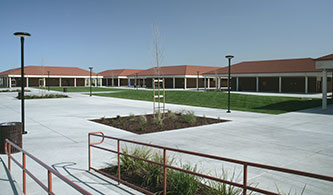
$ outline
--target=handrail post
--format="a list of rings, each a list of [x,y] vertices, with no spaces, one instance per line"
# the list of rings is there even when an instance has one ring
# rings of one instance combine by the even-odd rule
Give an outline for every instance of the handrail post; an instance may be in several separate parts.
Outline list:
[[[90,132],[88,135],[88,169],[90,172],[91,168],[91,145],[90,142],[91,144],[90,139]]]
[[[164,148],[163,151],[163,163],[164,179],[164,195],[168,194],[167,193],[167,174],[166,161],[167,163],[166,154],[166,148]]]
[[[24,152],[22,152],[22,157],[23,171],[23,177],[22,175],[23,181],[23,191],[24,195],[26,195],[26,170],[25,172],[26,168],[26,156]]]
[[[244,163],[243,166],[243,195],[246,195],[247,193],[247,165],[248,167],[247,163]]]
[[[8,168],[10,172],[11,170],[11,146],[8,142]]]
[[[118,185],[120,185],[121,176],[120,173],[120,141],[118,138],[117,143],[118,147],[117,145],[117,152],[118,150],[117,154],[118,164]]]
[[[52,175],[51,171],[48,170],[48,194],[52,194]]]

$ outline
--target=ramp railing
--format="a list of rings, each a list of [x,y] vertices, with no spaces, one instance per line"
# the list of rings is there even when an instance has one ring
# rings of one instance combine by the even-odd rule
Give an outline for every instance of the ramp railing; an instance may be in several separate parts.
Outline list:
[[[50,195],[56,195],[53,191],[52,184],[52,176],[54,175],[73,188],[80,193],[86,195],[90,195],[92,194],[88,192],[58,172],[28,152],[24,150],[18,146],[14,143],[7,139],[5,141],[5,151],[8,157],[8,169],[10,172],[12,168],[11,165],[11,161],[15,162],[22,170],[23,174],[22,176],[23,180],[23,191],[24,195],[28,194],[27,193],[26,186],[27,188],[26,181],[26,175],[28,175],[44,190]],[[47,184],[45,184],[31,172],[27,169],[26,164],[26,157],[30,158],[37,163],[47,170]],[[11,155],[11,147],[15,147],[18,151],[22,152],[22,163],[21,163]]]
[[[140,142],[131,140],[108,136],[106,136],[101,132],[92,132],[88,134],[88,136],[89,170],[93,170],[107,176],[112,178],[118,181],[118,186],[122,183],[147,194],[155,194],[121,179],[120,164],[120,157],[121,155],[129,157],[135,159],[158,165],[163,167],[164,188],[163,191],[164,195],[168,194],[167,193],[167,169],[170,169],[180,171],[189,174],[212,180],[226,184],[238,187],[243,189],[243,195],[246,195],[248,191],[258,192],[263,194],[274,195],[278,195],[278,193],[265,190],[248,185],[248,168],[253,167],[268,170],[311,178],[331,182],[333,183],[333,177],[317,174],[284,168],[262,164],[244,161],[212,155],[195,152],[179,149],[157,145]],[[243,166],[243,182],[239,183],[215,177],[205,174],[199,173],[192,171],[173,166],[167,164],[167,152],[169,151],[174,152],[182,154],[187,154],[200,157],[238,164]],[[117,154],[117,162],[118,168],[117,172],[117,177],[114,176],[92,167],[91,162],[91,147],[102,150]],[[128,154],[121,151],[121,143],[129,143],[159,149],[163,151],[163,163],[153,161]],[[117,150],[113,150],[106,147],[96,146],[103,143],[105,139],[109,139],[117,141]],[[95,143],[91,143],[91,136],[100,137],[103,139],[99,142]]]

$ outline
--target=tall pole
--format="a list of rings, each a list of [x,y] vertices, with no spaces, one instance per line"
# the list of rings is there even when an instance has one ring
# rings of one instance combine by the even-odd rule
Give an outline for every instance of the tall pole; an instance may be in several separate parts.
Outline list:
[[[197,71],[197,91],[199,91],[199,71]]]
[[[228,113],[232,112],[230,110],[230,93],[231,81],[230,77],[231,71],[231,60],[234,56],[229,55],[225,57],[228,59],[228,108],[227,113]]]
[[[93,67],[89,67],[90,71],[90,83],[89,81],[90,85],[90,96],[92,96],[92,71]]]
[[[24,102],[24,91],[25,85],[24,68],[24,37],[28,37],[31,35],[28,33],[21,32],[17,32],[13,35],[20,37],[21,45],[21,112],[22,130],[22,134],[27,134],[27,132],[25,130],[25,114],[24,107],[25,109]]]
[[[48,92],[50,89],[50,71],[47,71],[48,75],[48,82],[49,80],[48,85]],[[46,83],[47,83],[47,82],[46,81]]]
[[[138,78],[138,73],[136,73],[136,77],[135,82],[136,89],[138,89],[138,82],[137,84]]]
[[[24,102],[24,97],[25,99],[24,92],[25,84],[24,69],[24,37],[20,37],[21,43],[21,112],[22,130],[22,134],[27,134],[27,132],[25,130],[25,112],[24,107],[25,109]]]

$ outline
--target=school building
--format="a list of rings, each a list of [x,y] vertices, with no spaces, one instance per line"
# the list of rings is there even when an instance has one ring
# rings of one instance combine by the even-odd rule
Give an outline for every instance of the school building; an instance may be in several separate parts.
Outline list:
[[[135,74],[143,70],[141,69],[116,69],[112,70],[107,70],[99,73],[97,74],[103,76],[102,83],[103,86],[108,86],[113,87],[117,86],[118,87],[123,86],[134,85],[135,81],[135,79],[133,79],[129,78],[130,75]]]
[[[153,82],[154,79],[158,79],[158,77],[165,80],[165,87],[168,88],[175,88],[173,89],[180,88],[184,89],[191,88],[203,88],[206,81],[204,80],[203,73],[213,70],[217,69],[218,67],[207,66],[185,65],[180,65],[176,66],[163,66],[159,68],[155,67],[147,69],[128,76],[131,80],[137,80],[137,85],[148,88],[152,88]],[[215,87],[215,79],[206,78],[207,82],[209,82],[211,87]]]
[[[57,87],[70,86],[74,87],[79,86],[90,86],[90,72],[86,70],[79,68],[75,67],[41,66],[25,66],[24,70],[26,87],[41,87],[52,86]],[[21,87],[21,68],[14,68],[16,69],[11,69],[0,73],[0,87]],[[101,81],[102,77],[92,72],[92,84],[96,86],[100,86],[103,85]]]
[[[236,91],[250,91],[263,92],[296,93],[322,93],[322,83],[323,79],[322,74],[322,70],[316,68],[316,61],[321,58],[316,59],[308,58],[302,58],[300,59],[288,59],[276,60],[254,61],[247,61],[231,65],[231,90]],[[224,79],[228,77],[229,67],[224,67],[213,71],[207,72],[203,75],[206,77],[216,77],[218,81],[218,88],[227,86],[227,83]],[[329,69],[330,73],[327,77],[327,83],[326,87],[328,91],[332,92],[332,69]]]

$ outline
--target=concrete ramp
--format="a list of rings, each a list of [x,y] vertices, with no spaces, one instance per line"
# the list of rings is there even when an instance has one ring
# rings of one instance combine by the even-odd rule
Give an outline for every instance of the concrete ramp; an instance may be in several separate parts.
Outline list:
[[[18,186],[17,182],[13,179],[6,165],[1,157],[0,158],[0,195],[22,195],[23,193]]]

